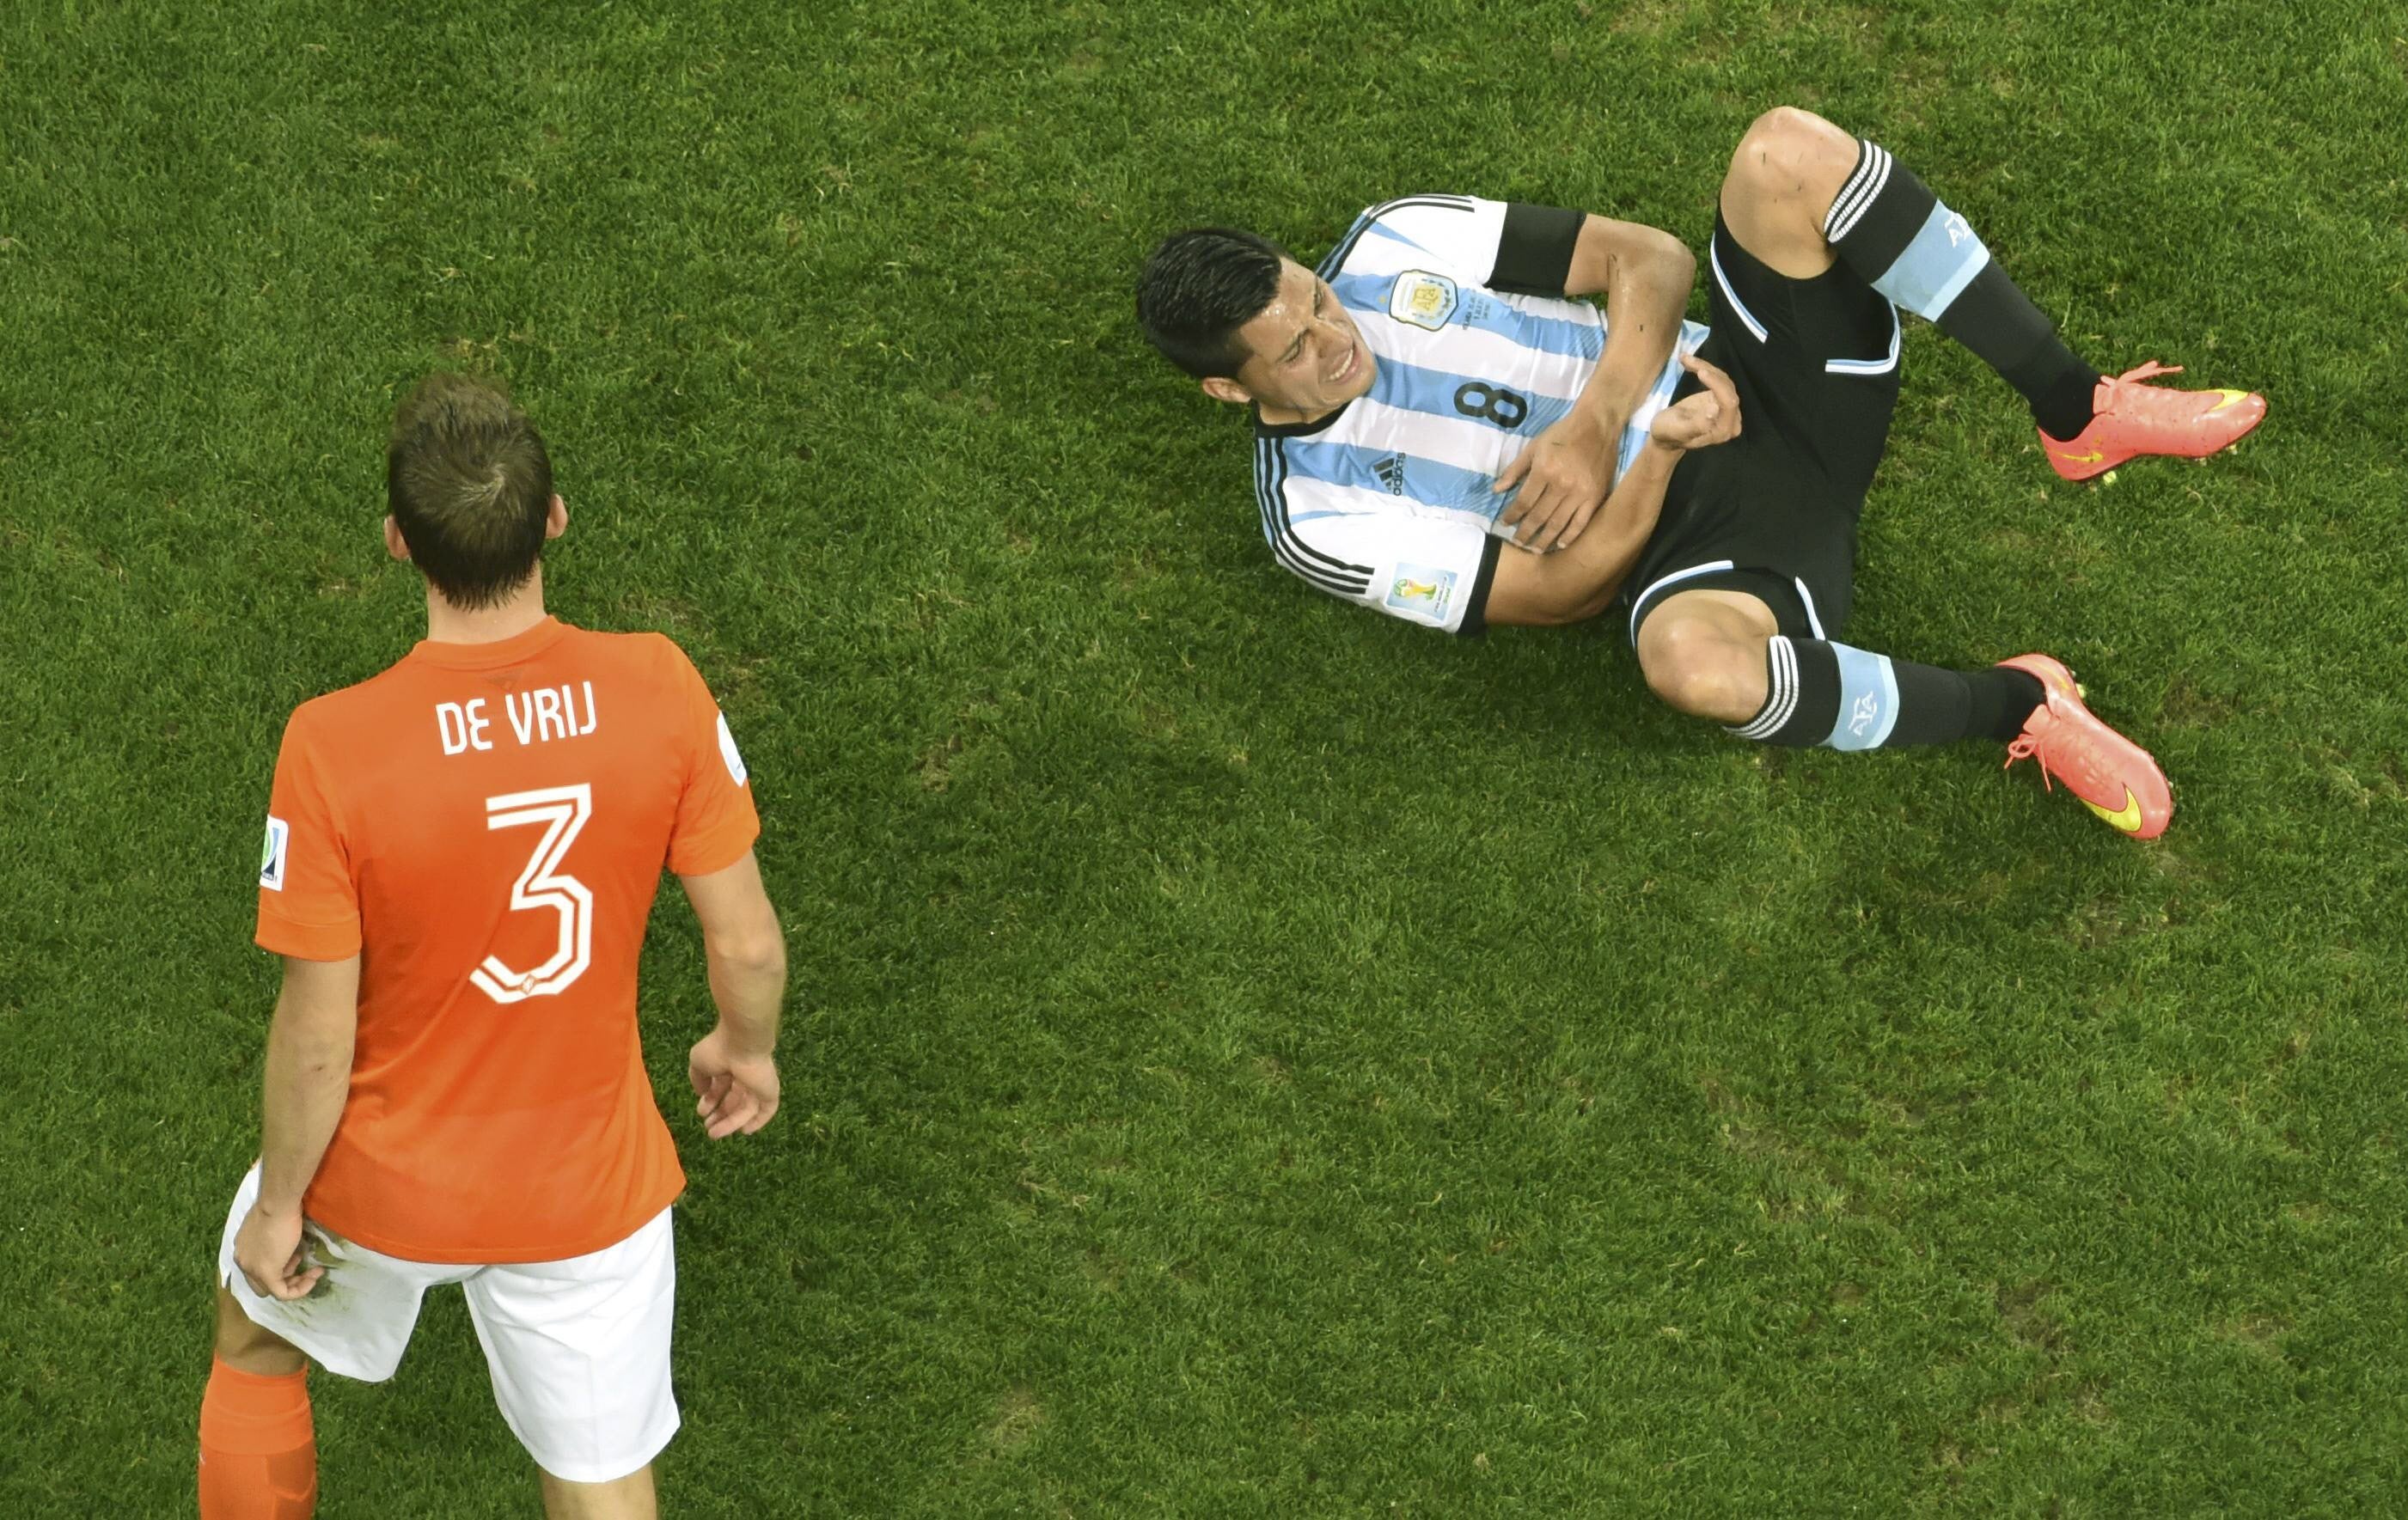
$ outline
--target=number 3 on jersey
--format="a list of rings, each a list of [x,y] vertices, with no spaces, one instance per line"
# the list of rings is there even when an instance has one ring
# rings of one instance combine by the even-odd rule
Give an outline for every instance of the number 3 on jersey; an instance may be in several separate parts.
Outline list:
[[[559,915],[559,940],[552,955],[532,970],[516,970],[490,954],[469,974],[472,983],[498,1003],[509,1004],[535,997],[559,994],[579,979],[590,966],[594,897],[585,884],[558,869],[592,812],[590,783],[496,796],[485,799],[489,831],[544,825],[545,831],[512,889],[509,908],[514,911],[549,908]]]

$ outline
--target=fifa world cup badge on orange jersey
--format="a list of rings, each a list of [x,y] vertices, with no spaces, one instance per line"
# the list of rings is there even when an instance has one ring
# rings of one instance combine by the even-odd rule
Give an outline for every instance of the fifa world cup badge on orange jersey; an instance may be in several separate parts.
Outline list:
[[[1430,272],[1414,270],[1398,274],[1391,292],[1387,311],[1395,319],[1434,332],[1441,330],[1460,301],[1459,289],[1452,279]]]
[[[258,885],[265,890],[282,891],[290,830],[285,820],[271,815],[267,818]]]

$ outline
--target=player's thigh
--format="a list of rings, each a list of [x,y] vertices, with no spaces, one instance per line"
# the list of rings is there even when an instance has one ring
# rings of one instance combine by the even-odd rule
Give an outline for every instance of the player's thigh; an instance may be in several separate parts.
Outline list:
[[[674,1434],[680,1422],[669,1379],[675,1283],[674,1248],[669,1212],[666,1211],[616,1245],[566,1261],[485,1267],[465,1283],[473,1324],[488,1359],[495,1398],[506,1421],[542,1471],[575,1484],[605,1485],[645,1468]]]
[[[1854,136],[1809,111],[1784,107],[1767,111],[1754,122],[1735,150],[1718,194],[1722,216],[1738,241],[1766,265],[1792,279],[1813,279],[1829,268],[1835,258],[1823,236],[1823,222],[1833,201],[1856,166],[1859,147]]]
[[[457,1278],[466,1269],[408,1262],[372,1251],[311,1223],[305,1223],[304,1248],[309,1259],[325,1269],[311,1292],[300,1299],[283,1300],[255,1293],[234,1263],[234,1239],[259,1194],[259,1168],[254,1164],[237,1189],[222,1235],[217,1271],[221,1298],[220,1343],[230,1332],[223,1314],[227,1303],[252,1326],[334,1372],[362,1381],[381,1382],[393,1376],[411,1337],[426,1288]]]
[[[1775,267],[1740,242],[1726,219],[1718,218],[1709,249],[1711,336],[1698,355],[1728,372],[1741,397],[1742,440],[1768,441],[1784,466],[1825,458],[1835,428],[1845,430],[1852,452],[1865,439],[1878,459],[1898,386],[1903,339],[1896,310],[1885,297],[1850,271],[1835,265],[1812,278],[1797,278]]]

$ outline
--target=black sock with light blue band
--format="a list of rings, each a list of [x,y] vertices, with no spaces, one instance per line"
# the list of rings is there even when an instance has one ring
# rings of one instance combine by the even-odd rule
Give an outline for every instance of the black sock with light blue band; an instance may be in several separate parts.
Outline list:
[[[2071,440],[2089,424],[2098,373],[2071,351],[2049,321],[1996,265],[1978,235],[1915,176],[1870,140],[1859,139],[1859,161],[1825,217],[1824,236],[1844,265],[1896,306],[1923,316],[1987,363],[2026,398],[2042,431],[2061,441]]]
[[[1842,752],[1936,744],[1980,737],[2012,740],[2044,696],[2039,681],[2019,669],[1998,667],[1969,673],[1902,661],[1830,641],[1775,637],[1768,644],[1768,697],[1750,723],[1727,730],[1738,737],[1790,747],[1826,746]]]

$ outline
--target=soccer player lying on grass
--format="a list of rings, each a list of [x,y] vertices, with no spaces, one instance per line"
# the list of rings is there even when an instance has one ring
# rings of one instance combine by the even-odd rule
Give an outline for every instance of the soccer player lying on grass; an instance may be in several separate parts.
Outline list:
[[[1753,740],[1852,751],[1989,737],[2039,764],[2118,830],[2149,839],[2167,826],[2172,799],[2152,757],[2091,714],[2065,667],[2037,652],[1967,673],[1917,665],[1835,641],[1849,611],[1858,513],[1885,441],[1899,380],[1899,307],[1934,321],[2026,396],[2050,464],[2067,480],[2086,480],[2139,454],[2208,455],[2234,442],[2263,417],[2263,398],[2235,391],[2183,392],[2141,383],[2167,370],[2153,363],[2107,380],[2073,355],[1963,219],[1881,148],[1799,109],[1779,108],[1752,123],[1723,179],[1710,254],[1712,330],[1683,322],[1695,260],[1668,234],[1577,212],[1455,195],[1412,196],[1370,208],[1314,273],[1254,234],[1201,228],[1165,238],[1142,272],[1138,315],[1150,339],[1217,400],[1254,407],[1256,483],[1264,532],[1279,563],[1319,589],[1441,630],[1576,623],[1622,604],[1645,680],[1665,702]],[[1603,292],[1607,310],[1568,298]]]
[[[540,552],[567,524],[540,435],[496,390],[452,376],[434,376],[399,408],[388,450],[387,549],[424,575],[428,637],[380,676],[300,706],[286,728],[275,773],[259,888],[257,942],[284,957],[284,981],[267,1043],[261,1157],[238,1186],[219,1246],[216,1355],[201,1411],[199,1495],[203,1520],[300,1520],[313,1513],[318,1475],[304,1356],[349,1377],[381,1382],[397,1368],[429,1286],[462,1284],[505,1419],[538,1464],[547,1514],[643,1518],[656,1513],[650,1464],[679,1426],[669,1372],[674,1264],[669,1207],[684,1178],[652,1091],[636,1022],[638,956],[663,868],[678,873],[701,924],[720,1024],[691,1051],[690,1074],[710,1137],[758,1131],[779,1105],[773,1047],[784,979],[782,935],[753,860],[756,811],[731,733],[693,664],[665,637],[583,632],[544,614]],[[346,1513],[386,1513],[364,1498]]]

